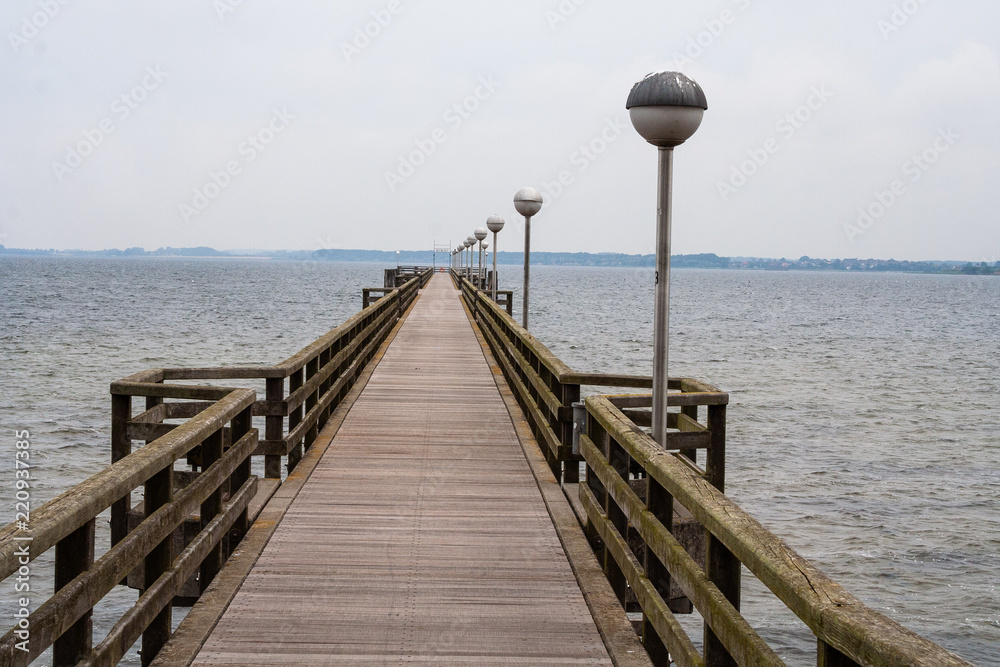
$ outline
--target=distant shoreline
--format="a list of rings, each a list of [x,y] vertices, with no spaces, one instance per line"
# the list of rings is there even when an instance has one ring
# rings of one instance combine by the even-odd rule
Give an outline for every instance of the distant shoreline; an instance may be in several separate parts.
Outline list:
[[[448,252],[434,254],[429,251],[395,251],[341,249],[257,251],[253,250],[231,250],[221,251],[206,247],[188,248],[162,248],[150,251],[141,248],[111,249],[95,251],[80,250],[30,249],[6,248],[0,244],[0,257],[109,258],[229,260],[365,262],[386,264],[447,266],[451,260]],[[1000,275],[1000,262],[941,260],[915,261],[887,259],[822,259],[803,256],[798,259],[745,257],[721,257],[712,253],[674,255],[671,259],[672,268],[729,269],[785,271],[882,272],[907,273],[983,275]],[[531,263],[538,266],[554,266],[652,268],[655,258],[653,254],[532,252]],[[523,255],[519,252],[500,252],[497,256],[498,265],[519,266],[523,264]]]

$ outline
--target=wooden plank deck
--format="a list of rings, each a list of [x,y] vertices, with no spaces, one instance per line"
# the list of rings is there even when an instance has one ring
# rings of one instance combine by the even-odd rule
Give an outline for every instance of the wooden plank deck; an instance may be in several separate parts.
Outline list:
[[[375,664],[522,665],[612,665],[555,532],[481,348],[449,277],[440,273],[431,280],[320,461],[197,658],[195,665],[371,665]]]

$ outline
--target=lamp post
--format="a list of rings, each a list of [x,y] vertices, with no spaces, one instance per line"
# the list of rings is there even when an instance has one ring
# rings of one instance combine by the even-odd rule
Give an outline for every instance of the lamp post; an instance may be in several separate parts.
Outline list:
[[[476,242],[475,236],[470,236],[464,241],[467,252],[466,275],[467,279],[471,280],[472,256],[472,247]]]
[[[497,234],[503,228],[505,221],[501,216],[494,214],[487,219],[487,227],[493,234],[493,271],[491,285],[491,298],[495,303],[497,296]]]
[[[673,148],[690,138],[700,125],[707,103],[703,90],[695,81],[678,72],[661,72],[648,75],[633,86],[626,103],[632,124],[638,133],[650,143],[658,147],[658,169],[659,173],[657,203],[656,261],[654,303],[654,347],[652,430],[653,437],[661,446],[666,447],[668,376],[669,283],[671,241],[671,216]]]
[[[480,282],[480,288],[484,291],[486,291],[485,283],[486,279],[486,273],[488,273],[489,254],[488,249],[490,245],[489,241],[484,240],[479,243],[485,255],[485,263],[481,269]]]
[[[530,220],[541,208],[543,201],[542,195],[532,187],[523,187],[514,195],[514,206],[518,213],[525,217],[524,258],[524,269],[522,311],[522,328],[528,329],[529,281],[530,275]]]
[[[475,229],[474,234],[475,239],[479,242],[479,259],[477,275],[477,287],[482,288],[482,281],[481,283],[482,275],[483,253],[482,241],[487,237],[488,233],[487,228],[480,227]]]

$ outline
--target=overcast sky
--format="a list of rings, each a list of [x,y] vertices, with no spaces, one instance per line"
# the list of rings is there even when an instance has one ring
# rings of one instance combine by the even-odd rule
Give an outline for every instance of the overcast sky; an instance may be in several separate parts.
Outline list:
[[[624,104],[632,84],[653,70],[681,70],[700,83],[710,104],[701,128],[675,155],[673,252],[760,256],[999,260],[1000,245],[996,198],[1000,182],[1000,3],[993,0],[724,0],[695,2],[582,0],[486,1],[173,0],[166,2],[47,0],[4,0],[0,21],[5,37],[0,50],[0,242],[8,247],[107,248],[208,245],[219,249],[428,248],[435,242],[455,245],[495,212],[507,218],[499,250],[520,250],[523,239],[511,197],[524,184],[541,189],[546,203],[531,225],[533,250],[652,253],[655,239],[656,151],[633,131]]]

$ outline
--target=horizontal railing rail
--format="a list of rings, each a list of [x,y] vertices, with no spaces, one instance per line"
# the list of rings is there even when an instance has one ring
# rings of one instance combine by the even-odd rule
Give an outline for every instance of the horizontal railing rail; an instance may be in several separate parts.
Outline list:
[[[970,664],[863,604],[740,508],[678,452],[666,451],[627,417],[609,396],[587,397],[587,434],[581,437],[581,450],[586,462],[586,482],[578,488],[588,519],[603,543],[598,552],[609,578],[623,605],[630,590],[639,603],[643,614],[643,640],[655,663],[667,664],[667,651],[676,665],[782,665],[781,659],[740,614],[740,569],[742,564],[788,608],[816,635],[818,666],[876,666],[899,665],[954,666]],[[707,529],[705,568],[699,567],[671,533],[674,500],[685,508]],[[666,602],[671,580],[676,582],[706,621],[703,655],[675,619]],[[644,480],[644,498],[635,491],[637,477]]]
[[[30,513],[29,521],[11,524],[0,530],[0,579],[29,570],[29,564],[48,550],[55,549],[54,593],[0,639],[0,665],[26,665],[52,645],[54,665],[76,664],[81,661],[113,665],[141,635],[145,665],[171,634],[171,602],[188,580],[197,573],[200,586],[206,587],[248,528],[247,507],[256,490],[256,478],[250,474],[250,457],[257,444],[257,431],[250,426],[255,394],[251,389],[225,389],[218,400],[175,428]],[[95,561],[95,518],[103,511],[141,487],[143,491],[143,516],[133,531]],[[96,648],[92,646],[92,610],[99,601],[136,568],[143,568],[143,593]],[[174,463],[199,448],[204,472],[175,494]],[[195,539],[177,553],[173,553],[173,533],[194,514],[200,523]],[[230,444],[225,448],[223,431],[228,431]]]

